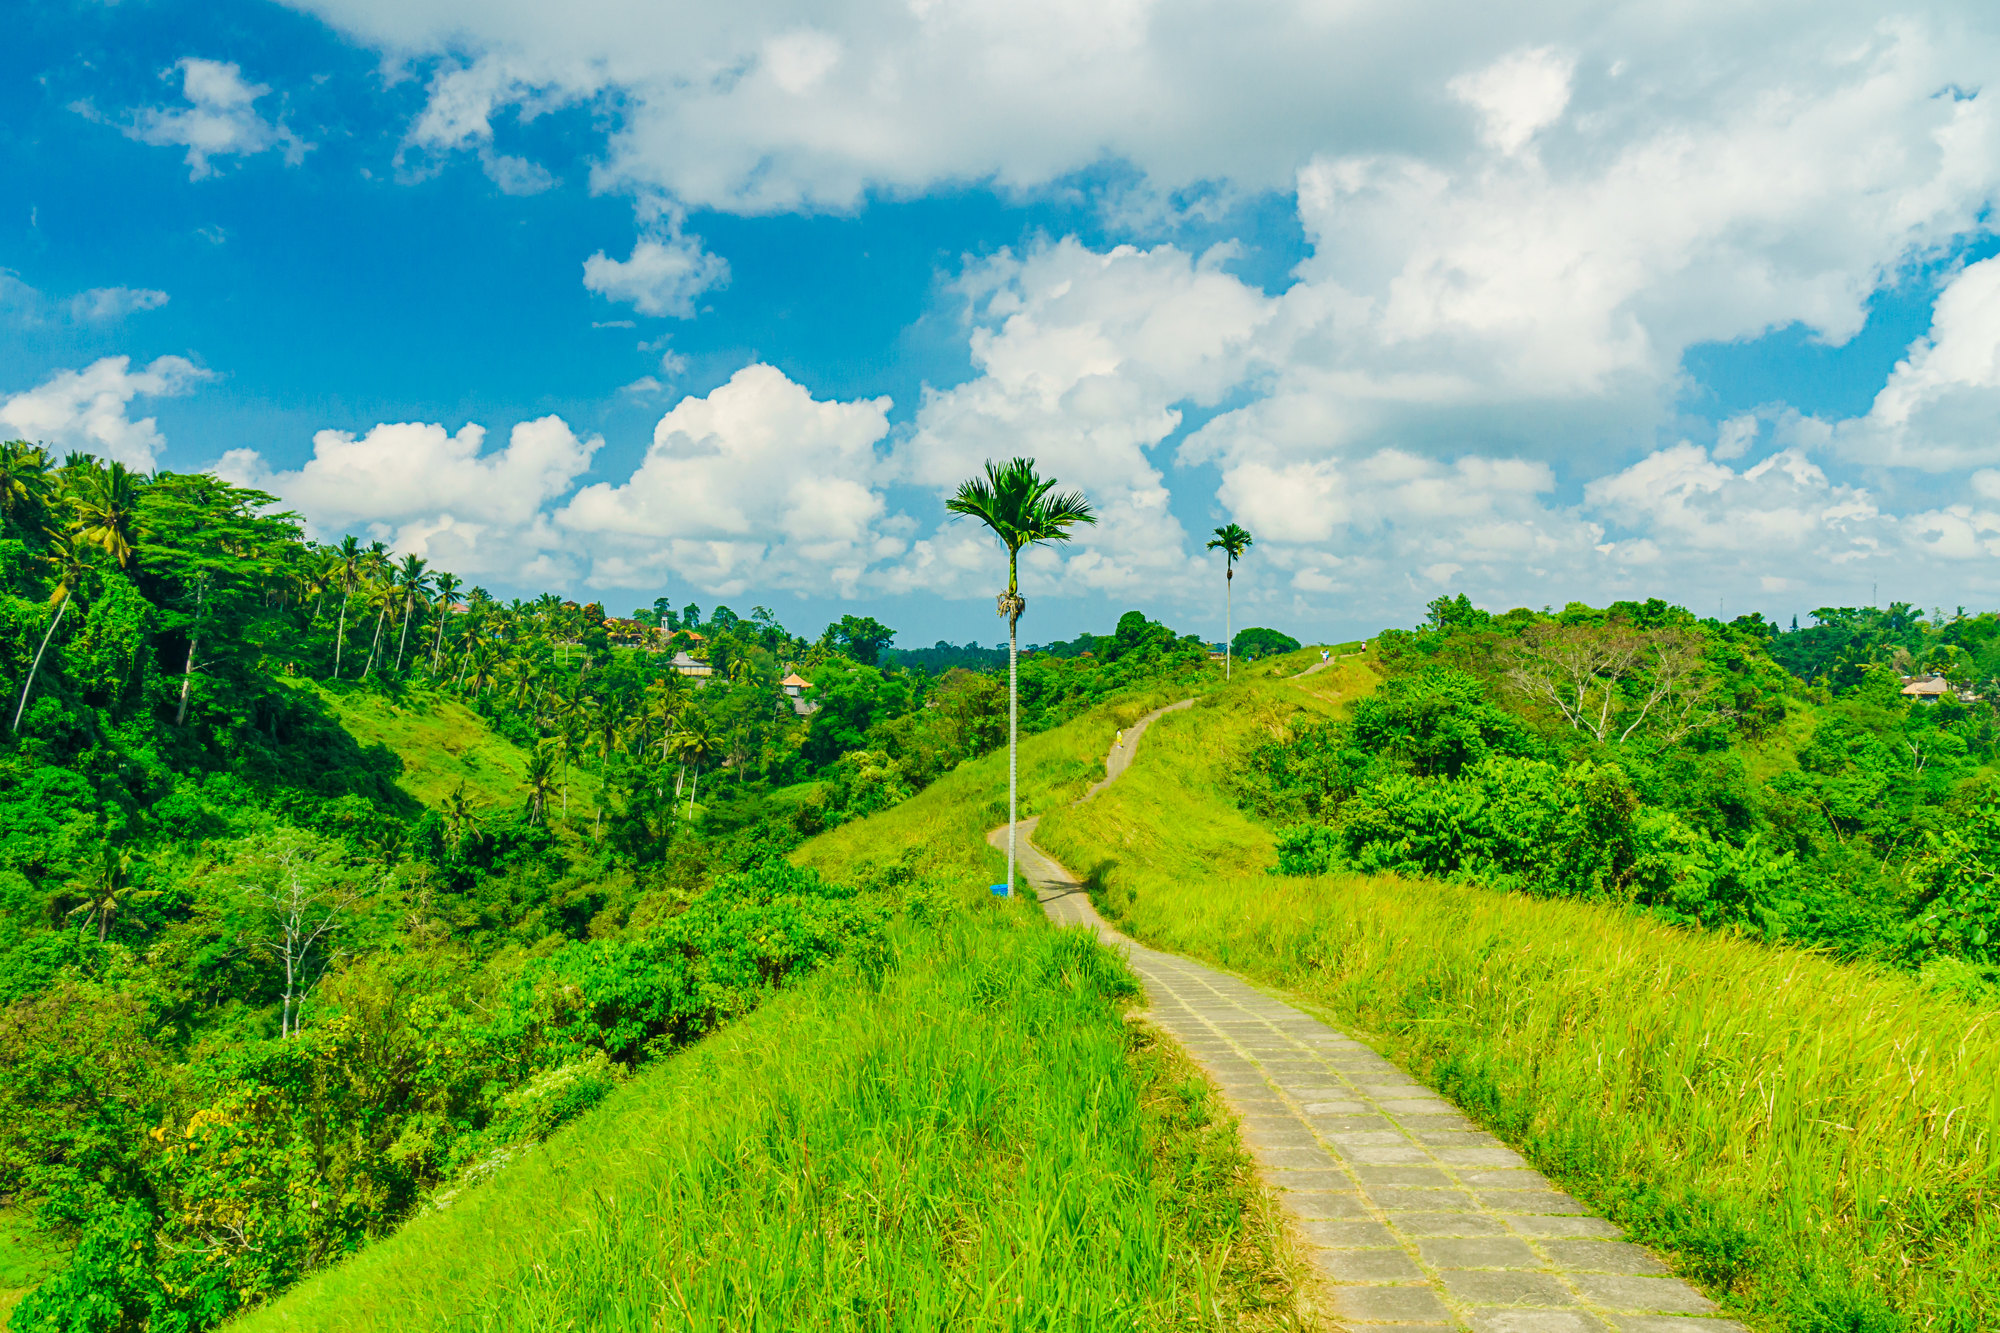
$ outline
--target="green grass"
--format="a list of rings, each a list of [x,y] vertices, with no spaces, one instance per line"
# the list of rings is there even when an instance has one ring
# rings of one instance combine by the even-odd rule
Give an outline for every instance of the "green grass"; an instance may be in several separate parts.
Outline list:
[[[1297,704],[1318,715],[1368,682],[1359,660],[1298,682],[1252,679],[1157,724],[1124,779],[1093,803],[1046,817],[1038,841],[1091,882],[1100,910],[1139,938],[1286,988],[1439,1089],[1759,1328],[1869,1333],[1892,1329],[1971,1330],[2000,1326],[2000,1034],[1989,1012],[1928,992],[1909,976],[1717,935],[1680,931],[1621,909],[1389,878],[1278,878],[1260,872],[1275,860],[1268,834],[1230,805],[1235,757]]]
[[[4,1325],[16,1305],[40,1282],[62,1257],[62,1248],[34,1225],[32,1218],[25,1211],[0,1207],[0,1327]]]
[[[426,691],[405,704],[349,683],[303,682],[300,687],[317,695],[344,729],[363,745],[385,745],[404,760],[397,786],[421,804],[435,808],[463,784],[467,797],[485,812],[519,810],[527,800],[526,773],[528,753],[491,729],[479,714],[458,699]],[[569,816],[573,820],[590,818],[596,811],[600,785],[593,769],[582,763],[569,772]]]
[[[987,896],[1001,864],[983,838],[1005,793],[1005,755],[971,763],[902,806],[833,831],[801,850],[798,860],[899,893],[911,910],[895,927],[887,959],[843,961],[812,976],[701,1043],[643,1072],[600,1107],[487,1181],[234,1325],[241,1329],[551,1330],[560,1329],[1272,1329],[1298,1326],[1298,1267],[1216,1096],[1189,1064],[1124,1014],[1135,986],[1117,959],[1081,933],[1055,931],[1028,902]],[[1022,783],[1032,808],[1060,803],[1100,775],[1111,735],[1154,701],[1134,699],[1028,741]]]

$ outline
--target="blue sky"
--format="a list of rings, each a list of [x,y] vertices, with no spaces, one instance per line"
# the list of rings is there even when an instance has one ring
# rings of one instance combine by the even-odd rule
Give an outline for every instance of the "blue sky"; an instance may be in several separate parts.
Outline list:
[[[906,642],[993,636],[994,548],[941,517],[941,494],[985,456],[1019,450],[1093,494],[1106,518],[1071,555],[1030,564],[1031,638],[1065,636],[1135,606],[1188,630],[1220,631],[1206,529],[1234,519],[1260,536],[1238,582],[1238,618],[1324,639],[1414,620],[1428,597],[1463,590],[1490,607],[1648,595],[1783,616],[1869,596],[1989,606],[2000,592],[2000,265],[1991,233],[2000,133],[1987,93],[2000,42],[1981,7],[1772,6],[1724,20],[1679,20],[1643,5],[1355,7],[1334,24],[1292,3],[1029,6],[975,3],[566,7],[460,0],[24,6],[0,79],[0,431],[170,469],[209,468],[276,492],[323,536],[376,535],[503,592],[770,605],[802,628],[854,609],[897,624]]]

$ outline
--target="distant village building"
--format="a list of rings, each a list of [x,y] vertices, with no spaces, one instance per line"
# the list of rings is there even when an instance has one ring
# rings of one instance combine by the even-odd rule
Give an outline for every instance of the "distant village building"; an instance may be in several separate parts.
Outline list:
[[[794,672],[788,674],[780,683],[783,693],[790,699],[793,711],[798,716],[807,716],[818,710],[819,705],[803,697],[804,691],[815,688],[811,682],[803,679]]]
[[[701,681],[705,680],[713,675],[713,670],[707,662],[694,659],[684,650],[676,653],[668,665],[679,674]]]
[[[1935,704],[1944,696],[1950,695],[1965,703],[1979,702],[1980,696],[1970,689],[1960,689],[1952,685],[1943,674],[1934,672],[1924,676],[1914,677],[1903,677],[1904,684],[1901,692],[1904,696],[1924,703]]]

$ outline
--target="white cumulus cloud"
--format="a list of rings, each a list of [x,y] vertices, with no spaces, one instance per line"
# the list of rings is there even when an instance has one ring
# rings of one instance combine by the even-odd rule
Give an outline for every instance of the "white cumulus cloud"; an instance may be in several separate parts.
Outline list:
[[[84,369],[59,371],[39,385],[0,400],[0,437],[45,444],[58,454],[79,450],[144,471],[152,469],[166,444],[154,417],[132,418],[129,411],[134,398],[179,396],[214,376],[179,356],[164,356],[135,371],[128,356],[104,357]]]
[[[215,175],[213,159],[228,156],[249,156],[276,149],[288,164],[297,165],[312,147],[280,120],[266,119],[254,105],[272,91],[268,85],[248,83],[237,64],[187,56],[166,72],[180,75],[185,106],[143,109],[123,129],[128,136],[152,145],[184,147],[191,180]],[[78,104],[77,110],[100,119],[88,104]]]
[[[644,315],[690,318],[695,314],[695,299],[705,292],[728,282],[728,262],[704,250],[699,237],[684,236],[677,225],[659,233],[640,237],[627,260],[616,260],[599,250],[584,261],[584,286],[614,302],[630,304]]]

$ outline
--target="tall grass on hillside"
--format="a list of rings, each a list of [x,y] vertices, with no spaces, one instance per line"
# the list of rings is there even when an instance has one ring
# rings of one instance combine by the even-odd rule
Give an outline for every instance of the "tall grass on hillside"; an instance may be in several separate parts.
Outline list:
[[[1134,984],[1113,957],[1082,934],[1050,931],[1011,912],[987,911],[900,933],[885,971],[842,963],[624,1088],[604,1107],[489,1183],[240,1322],[240,1329],[544,1330],[549,1329],[1040,1329],[1274,1326],[1286,1307],[1261,1297],[1276,1250],[1271,1218],[1241,1209],[1244,1160],[1202,1084],[1170,1065],[1118,1011]]]
[[[2000,1034],[1989,1013],[1931,993],[1910,977],[1714,934],[1685,932],[1616,908],[1389,878],[1286,879],[1260,873],[1274,858],[1269,834],[1232,807],[1227,797],[1241,743],[1283,717],[1285,683],[1265,681],[1219,695],[1156,726],[1127,776],[1093,803],[1045,817],[1038,841],[1092,882],[1100,909],[1138,937],[1295,990],[1467,1108],[1571,1189],[1672,1259],[1676,1267],[1761,1325],[1797,1330],[1970,1330],[2000,1327]]]

